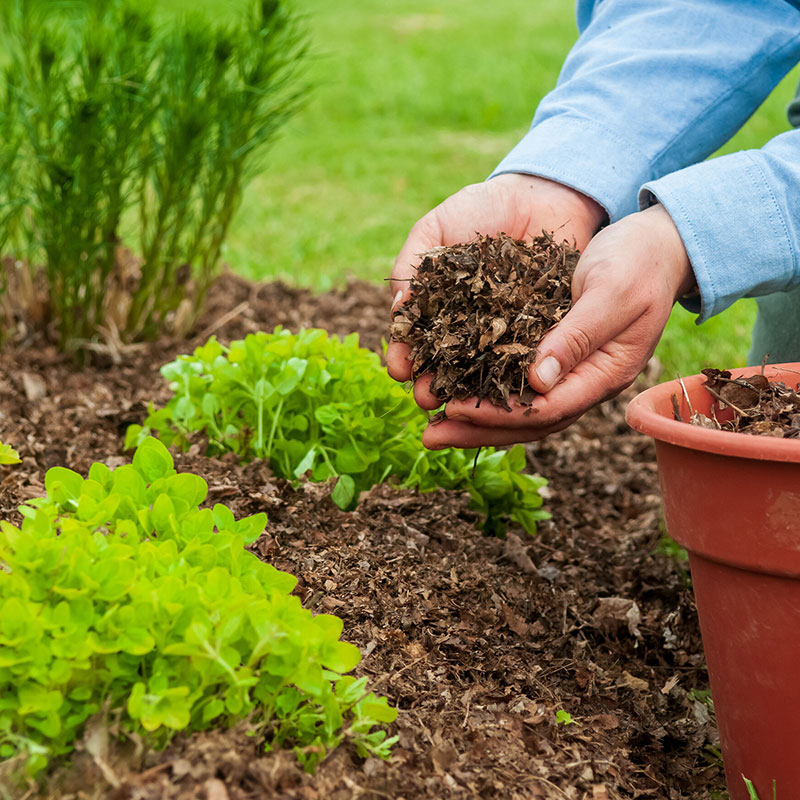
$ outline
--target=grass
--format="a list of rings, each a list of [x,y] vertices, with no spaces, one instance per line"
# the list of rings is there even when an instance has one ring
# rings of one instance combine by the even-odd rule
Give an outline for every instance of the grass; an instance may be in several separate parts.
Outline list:
[[[561,63],[577,35],[571,5],[560,0],[495,0],[491,3],[465,3],[461,0],[358,0],[338,4],[325,0],[294,0],[295,6],[307,19],[315,56],[308,75],[316,87],[306,108],[291,122],[271,154],[268,170],[248,190],[224,256],[233,269],[256,279],[280,278],[322,290],[341,284],[349,274],[377,282],[386,277],[409,228],[427,210],[469,182],[481,181],[526,130],[537,101],[554,85]],[[756,308],[753,301],[744,301],[698,329],[691,314],[677,308],[657,353],[667,377],[695,372],[705,366],[743,365]],[[794,76],[790,76],[722,152],[758,147],[788,126],[783,110],[794,89]],[[220,18],[235,12],[247,0],[162,0],[158,8],[179,11],[202,8]]]
[[[750,800],[760,800],[759,796],[754,786],[750,780],[743,776],[742,776],[748,791],[749,796]],[[772,794],[773,800],[777,800],[777,790],[775,781],[773,781]]]

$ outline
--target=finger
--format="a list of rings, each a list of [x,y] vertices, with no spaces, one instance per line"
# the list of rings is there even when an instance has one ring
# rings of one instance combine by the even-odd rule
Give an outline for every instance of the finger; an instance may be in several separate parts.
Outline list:
[[[537,441],[551,434],[562,430],[574,422],[576,418],[564,419],[553,425],[539,428],[505,428],[477,426],[467,422],[449,420],[429,425],[423,434],[422,442],[425,447],[435,450],[451,447],[466,449],[487,446],[505,446],[525,442]]]
[[[633,380],[649,356],[646,349],[614,342],[600,348],[568,374],[565,378],[546,394],[537,396],[528,407],[521,405],[514,395],[509,398],[510,412],[496,405],[483,403],[476,409],[475,400],[449,401],[444,409],[448,419],[467,422],[476,426],[523,430],[548,430],[563,419],[576,419],[592,406],[615,396]],[[639,339],[634,333],[632,339]]]
[[[568,313],[543,339],[538,348],[536,361],[528,370],[529,383],[536,393],[546,394],[579,365],[591,356],[597,349],[610,342],[618,335],[635,324],[645,310],[636,304],[622,302],[614,287],[604,284],[582,294]]]
[[[511,410],[483,401],[478,406],[476,397],[463,400],[450,400],[444,409],[448,419],[455,419],[482,426],[490,426],[504,428],[516,428],[535,427],[537,422],[533,417],[533,411],[531,405],[522,405],[517,395],[512,395],[507,399]]]
[[[648,358],[646,354],[639,358],[638,348],[634,348],[637,352],[626,346],[613,343],[597,350],[587,359],[582,362],[548,393],[533,399],[532,409],[535,425],[548,426],[563,418],[580,416],[590,408],[617,395],[632,382]]]
[[[430,391],[430,387],[433,377],[431,374],[425,374],[415,381],[414,388],[414,398],[418,405],[425,410],[432,411],[438,409],[442,404],[442,400],[438,398]]]
[[[401,382],[411,380],[412,376],[412,363],[409,357],[410,351],[410,347],[406,344],[391,340],[388,343],[385,356],[385,360],[388,373],[394,379]]]

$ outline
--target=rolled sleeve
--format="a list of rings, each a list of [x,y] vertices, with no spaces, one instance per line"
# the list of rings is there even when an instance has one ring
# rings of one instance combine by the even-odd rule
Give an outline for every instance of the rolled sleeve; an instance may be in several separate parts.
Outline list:
[[[631,191],[631,181],[640,186],[650,175],[649,158],[633,144],[599,122],[572,115],[561,115],[547,119],[535,126],[498,166],[492,176],[507,173],[526,173],[548,178],[577,190],[590,197],[604,207],[612,222],[636,210],[636,197]]]
[[[721,312],[740,297],[756,297],[791,289],[800,284],[798,258],[800,243],[800,131],[792,131],[777,137],[761,150],[744,151],[697,164],[643,185],[639,198],[640,207],[646,207],[655,199],[664,206],[678,229],[694,270],[699,290],[699,298],[683,302],[688,309],[698,313],[698,324]]]

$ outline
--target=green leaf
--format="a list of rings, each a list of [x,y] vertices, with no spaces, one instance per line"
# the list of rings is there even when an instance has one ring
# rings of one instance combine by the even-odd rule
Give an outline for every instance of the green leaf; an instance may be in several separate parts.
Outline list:
[[[304,457],[298,464],[293,471],[293,475],[296,479],[302,477],[308,470],[312,469],[317,452],[318,445],[314,444],[308,450]]]
[[[112,480],[112,474],[110,469],[104,464],[100,462],[96,462],[91,465],[88,474],[88,479],[94,481],[104,488],[108,488]]]
[[[60,506],[70,506],[76,509],[84,479],[79,474],[69,469],[61,467],[53,467],[46,472],[45,479],[45,488],[50,498]]]
[[[364,471],[369,465],[363,454],[352,444],[344,447],[336,453],[335,464],[336,469],[341,473],[356,473]]]
[[[173,499],[181,499],[190,507],[196,507],[205,500],[208,492],[208,484],[199,476],[188,473],[182,473],[171,476],[164,488],[170,495]]]
[[[216,504],[213,508],[214,521],[217,528],[221,531],[227,530],[231,531],[235,528],[236,522],[233,513],[224,504]]]
[[[150,518],[157,533],[161,535],[168,535],[176,533],[176,527],[175,508],[173,502],[167,494],[160,494],[155,500],[150,514]]]
[[[352,477],[348,475],[340,475],[335,486],[331,494],[332,501],[342,510],[348,510],[354,502],[355,494],[355,483]]]
[[[9,445],[0,442],[0,465],[11,465],[21,463],[19,455],[15,449]]]
[[[340,673],[350,672],[361,660],[361,655],[360,651],[356,646],[346,642],[337,641],[329,643],[325,646],[322,652],[322,659],[325,667],[335,672]]]
[[[140,473],[147,483],[151,483],[159,478],[166,477],[173,474],[173,459],[164,444],[152,437],[148,437],[138,447],[133,458],[133,467]]]
[[[357,712],[368,719],[377,723],[384,723],[389,724],[394,722],[398,715],[397,709],[393,708],[389,706],[386,698],[379,698],[371,694],[358,703]]]
[[[245,544],[250,544],[257,540],[266,527],[267,520],[267,516],[264,512],[238,520],[235,524],[234,529],[236,533],[242,536]]]

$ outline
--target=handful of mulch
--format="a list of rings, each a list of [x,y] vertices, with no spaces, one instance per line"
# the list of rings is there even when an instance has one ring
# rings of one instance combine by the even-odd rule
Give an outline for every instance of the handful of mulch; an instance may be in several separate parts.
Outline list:
[[[691,414],[690,423],[704,427],[736,432],[785,438],[800,438],[800,397],[798,387],[792,389],[782,382],[772,383],[761,373],[733,379],[730,370],[704,369],[703,373],[706,377],[704,387],[717,401],[711,409],[711,418],[695,411]],[[721,422],[717,417],[717,408],[730,408],[733,413],[732,419]],[[677,420],[682,421],[675,397],[674,407]]]
[[[437,248],[426,253],[410,286],[413,297],[395,311],[391,332],[393,339],[411,345],[412,378],[432,372],[431,392],[443,401],[476,397],[510,410],[509,395],[517,392],[523,404],[529,405],[534,395],[527,382],[527,368],[535,359],[538,345],[544,334],[559,322],[571,307],[571,281],[580,253],[566,241],[557,243],[546,231],[528,243],[501,233],[498,237],[480,236],[472,242]]]

